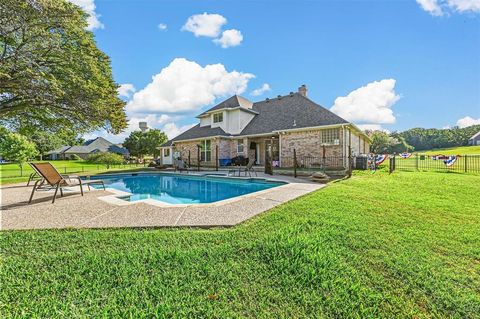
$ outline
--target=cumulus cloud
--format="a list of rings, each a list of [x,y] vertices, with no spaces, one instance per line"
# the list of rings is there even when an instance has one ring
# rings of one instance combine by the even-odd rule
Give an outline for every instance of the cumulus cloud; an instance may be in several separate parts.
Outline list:
[[[196,124],[189,124],[179,127],[173,122],[171,122],[166,124],[165,124],[162,129],[162,131],[166,133],[169,139],[171,139],[177,136],[194,126]]]
[[[261,87],[254,90],[250,93],[250,95],[255,96],[259,96],[271,90],[270,85],[268,83],[264,83]]]
[[[474,125],[480,125],[480,118],[476,119],[473,118],[469,116],[465,116],[467,117],[462,118],[457,121],[457,126],[460,126],[458,127],[463,128]]]
[[[345,97],[337,97],[331,111],[349,121],[359,123],[365,125],[390,124],[395,123],[396,118],[393,113],[392,107],[401,97],[395,93],[395,87],[396,81],[393,79],[386,79],[379,81],[375,81],[368,84],[351,92]]]
[[[210,14],[206,13],[193,15],[188,18],[186,22],[183,26],[181,30],[186,31],[192,32],[196,37],[202,36],[209,37],[216,37],[220,34],[222,26],[227,23],[227,19],[221,15],[217,14]]]
[[[472,12],[476,13],[480,12],[480,0],[417,0],[417,2],[421,7],[424,10],[435,16],[441,16],[447,13],[452,12],[457,12],[461,13],[468,12]]]
[[[158,25],[158,29],[162,31],[166,31],[167,29],[167,24],[163,23],[161,23]]]
[[[361,124],[357,125],[357,127],[364,131],[367,130],[374,131],[379,130],[383,130],[382,126],[379,124]]]
[[[222,32],[222,36],[219,38],[213,40],[214,42],[215,43],[219,45],[223,48],[227,48],[240,45],[243,40],[243,36],[241,32],[239,30],[233,29],[229,29],[231,30],[226,30]]]
[[[216,98],[236,94],[241,94],[246,90],[249,80],[254,78],[254,74],[235,71],[228,72],[222,64],[214,64],[202,66],[195,62],[182,58],[175,58],[168,66],[164,68],[157,74],[152,77],[152,81],[143,89],[134,94],[132,100],[127,103],[127,111],[131,113],[145,113],[149,112],[158,113],[177,113],[195,111],[201,107],[213,103]]]
[[[91,31],[95,29],[103,29],[104,25],[99,21],[100,14],[99,16],[95,11],[96,7],[94,0],[68,0],[72,3],[78,6],[89,15],[87,19],[88,24],[87,29]]]
[[[127,83],[125,84],[121,84],[117,90],[119,96],[121,97],[125,97],[129,98],[133,92],[134,93],[136,91],[134,86],[132,85],[134,84]]]

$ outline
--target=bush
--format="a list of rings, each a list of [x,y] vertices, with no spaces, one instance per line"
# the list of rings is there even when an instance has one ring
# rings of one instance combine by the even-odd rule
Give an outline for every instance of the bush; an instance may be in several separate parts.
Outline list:
[[[105,153],[98,153],[90,155],[87,157],[86,161],[90,163],[101,164],[105,164],[109,169],[110,165],[116,165],[123,164],[125,161],[122,155],[121,155],[114,153],[107,152]]]
[[[76,154],[73,154],[71,157],[72,160],[81,160],[81,157]]]

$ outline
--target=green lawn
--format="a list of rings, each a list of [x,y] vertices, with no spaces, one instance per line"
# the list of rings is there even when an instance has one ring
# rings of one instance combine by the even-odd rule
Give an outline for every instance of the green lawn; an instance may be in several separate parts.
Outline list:
[[[62,174],[74,173],[85,174],[93,173],[97,174],[103,172],[109,171],[128,170],[139,168],[143,168],[142,164],[134,165],[136,164],[116,165],[107,169],[107,165],[97,164],[92,164],[82,160],[58,160],[56,161],[50,161],[57,169]],[[20,165],[13,163],[15,164],[4,164],[0,165],[0,184],[16,183],[19,182],[27,181],[29,176],[33,171],[28,164],[23,164],[23,173],[20,169]]]
[[[426,151],[420,151],[416,153],[431,155],[443,154],[444,155],[456,155],[473,154],[480,155],[480,146],[463,146],[461,147],[446,148],[440,149],[434,149]]]
[[[397,173],[393,174],[365,172],[278,207],[242,225],[229,229],[89,230],[38,231],[3,232],[0,244],[3,259],[0,269],[0,317],[119,317],[140,318],[169,317],[186,318],[300,318],[368,317],[375,318],[420,318],[435,317],[478,318],[480,311],[480,176],[448,173]]]

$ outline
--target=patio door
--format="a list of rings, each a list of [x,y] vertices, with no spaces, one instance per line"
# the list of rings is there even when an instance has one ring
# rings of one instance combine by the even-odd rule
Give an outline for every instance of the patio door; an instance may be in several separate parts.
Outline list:
[[[278,167],[279,165],[279,140],[275,138],[276,139],[266,139],[265,142],[265,159],[269,158],[268,157],[268,153],[270,146],[271,148],[271,153],[272,157],[271,159],[273,168],[274,167]]]

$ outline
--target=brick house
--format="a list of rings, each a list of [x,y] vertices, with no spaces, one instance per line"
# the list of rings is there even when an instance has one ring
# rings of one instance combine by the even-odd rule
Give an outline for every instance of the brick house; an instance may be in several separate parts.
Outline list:
[[[218,146],[218,159],[223,162],[239,155],[254,159],[257,165],[264,165],[267,151],[271,148],[273,166],[291,166],[293,162],[293,153],[295,148],[298,161],[300,165],[312,160],[324,158],[330,161],[336,161],[338,167],[346,167],[349,148],[353,156],[368,153],[370,149],[370,140],[367,135],[354,125],[312,101],[307,96],[307,87],[303,84],[297,92],[271,99],[268,99],[254,103],[238,95],[233,96],[197,116],[199,123],[193,127],[164,144],[161,148],[161,157],[164,165],[171,164],[173,156],[178,156],[187,161],[189,154],[191,162],[196,164],[199,152],[202,165],[215,165]]]

